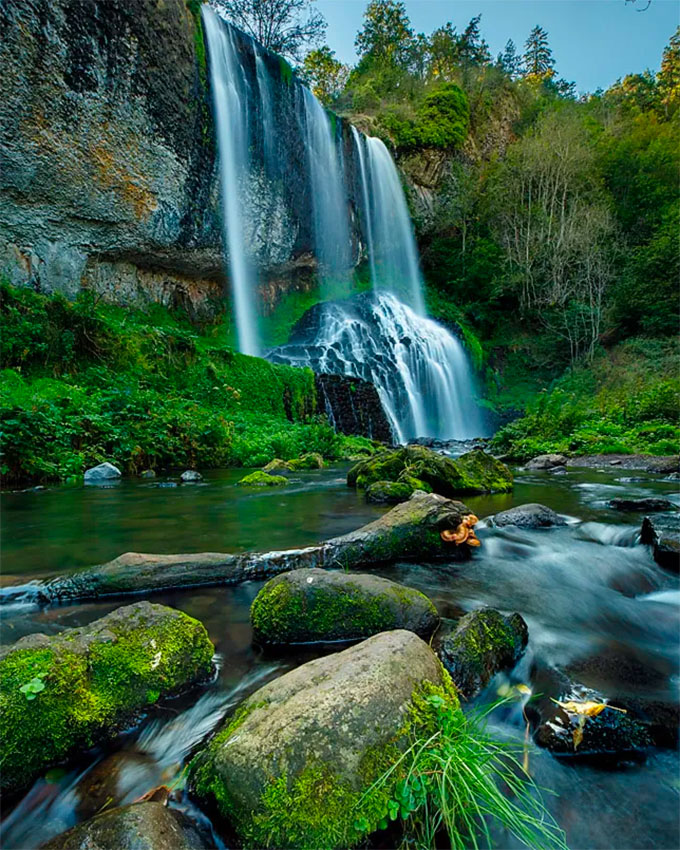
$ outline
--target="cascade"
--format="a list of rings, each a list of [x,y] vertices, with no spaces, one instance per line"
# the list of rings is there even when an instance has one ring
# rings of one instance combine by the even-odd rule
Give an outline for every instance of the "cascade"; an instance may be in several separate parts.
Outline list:
[[[219,156],[224,242],[227,249],[230,275],[232,284],[239,348],[244,353],[256,355],[259,350],[254,298],[256,276],[251,260],[247,253],[244,229],[244,209],[247,204],[246,184],[249,178],[247,83],[241,61],[234,43],[232,29],[223,25],[214,12],[204,5],[201,12],[208,46],[210,75]]]
[[[390,292],[376,291],[361,294],[345,301],[321,303],[310,309],[294,329],[289,343],[269,352],[268,357],[272,362],[311,367],[315,372],[342,374],[370,381],[375,385],[397,441],[403,443],[418,437],[469,439],[481,435],[484,427],[473,393],[473,378],[464,348],[457,338],[436,322],[420,315]]]
[[[335,133],[327,112],[309,89],[303,88],[305,126],[306,130],[306,155],[314,221],[313,225],[315,250],[320,272],[322,284],[349,283],[351,264],[347,193],[343,178],[342,159],[336,142]]]

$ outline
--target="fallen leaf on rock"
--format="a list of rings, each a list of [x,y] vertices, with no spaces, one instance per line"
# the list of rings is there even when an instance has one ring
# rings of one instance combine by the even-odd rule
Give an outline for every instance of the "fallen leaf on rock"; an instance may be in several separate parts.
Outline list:
[[[606,703],[601,703],[593,701],[585,701],[581,702],[575,701],[568,701],[564,702],[557,700],[551,698],[553,702],[557,704],[567,712],[571,714],[582,715],[586,717],[595,717],[601,713],[605,708],[625,713],[627,713],[625,709],[619,708]]]
[[[133,801],[136,803],[143,802],[159,802],[166,806],[172,790],[166,785],[162,785],[150,790]]]

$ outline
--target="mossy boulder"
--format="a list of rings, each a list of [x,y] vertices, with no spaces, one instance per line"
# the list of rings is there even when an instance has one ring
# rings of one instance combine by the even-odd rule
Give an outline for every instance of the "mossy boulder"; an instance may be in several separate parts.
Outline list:
[[[305,470],[314,470],[324,468],[325,464],[324,460],[321,454],[317,452],[310,452],[302,455],[298,458],[292,459],[289,463],[292,469],[296,471]]]
[[[379,481],[370,485],[366,491],[366,498],[369,502],[381,504],[396,504],[408,500],[415,490],[407,483],[400,481],[395,482],[383,481]]]
[[[460,620],[453,632],[441,639],[438,652],[458,691],[466,698],[470,698],[486,686],[496,672],[513,666],[523,653],[528,641],[528,627],[518,612],[506,617],[493,608],[482,608],[469,613]]]
[[[349,848],[364,840],[388,813],[388,805],[403,774],[398,766],[378,788],[373,787],[377,778],[394,765],[416,731],[432,730],[435,719],[432,695],[436,695],[453,710],[459,710],[455,692],[432,650],[410,631],[394,630],[377,635],[340,653],[310,661],[261,688],[246,700],[227,725],[190,764],[190,783],[201,802],[213,805],[236,829],[245,843],[262,848]]]
[[[255,640],[265,644],[282,644],[362,639],[389,629],[406,629],[422,636],[430,636],[439,623],[437,610],[429,599],[418,591],[377,576],[362,574],[348,574],[318,569],[299,569],[276,577],[265,584],[251,605],[251,619]]]
[[[279,458],[275,458],[263,467],[262,471],[269,474],[280,472],[288,472],[293,471],[293,467],[290,462]]]
[[[0,731],[3,742],[1,769],[2,787],[16,789],[26,785],[42,771],[74,754],[116,734],[140,710],[158,701],[161,695],[178,693],[211,675],[214,648],[203,625],[180,611],[146,601],[118,609],[88,626],[65,631],[53,637],[35,633],[0,651]]]
[[[44,850],[180,850],[200,850],[209,846],[189,819],[179,811],[168,808],[160,802],[142,802],[103,812],[54,838],[43,846]]]
[[[272,475],[262,470],[257,470],[245,476],[237,482],[237,486],[256,487],[271,487],[284,486],[288,484],[288,480],[285,476],[277,475]]]
[[[507,492],[513,488],[513,477],[510,469],[491,455],[479,449],[466,453],[455,460],[423,446],[414,445],[386,451],[360,462],[350,469],[347,477],[348,485],[366,490],[376,482],[407,482],[414,479],[424,484],[428,490],[449,497],[462,494]]]

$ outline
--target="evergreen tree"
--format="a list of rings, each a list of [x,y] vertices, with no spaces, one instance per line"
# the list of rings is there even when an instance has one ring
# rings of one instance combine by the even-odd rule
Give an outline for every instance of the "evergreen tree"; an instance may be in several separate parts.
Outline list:
[[[497,61],[498,66],[513,79],[519,76],[522,71],[522,59],[517,52],[515,44],[513,40],[509,39],[506,44],[503,52],[498,54]]]
[[[680,103],[680,25],[671,37],[668,45],[664,50],[660,70],[657,76],[657,82],[666,114],[673,114]]]
[[[460,60],[463,64],[484,64],[489,62],[491,58],[487,42],[481,36],[480,27],[481,17],[481,13],[471,19],[459,40],[458,49]]]
[[[357,52],[362,59],[368,56],[400,66],[406,67],[411,60],[415,37],[403,3],[395,0],[371,0],[364,14],[364,24],[355,41]]]
[[[548,43],[548,33],[537,25],[532,30],[525,44],[525,52],[523,56],[523,66],[527,76],[542,79],[550,79],[554,74],[555,61]]]

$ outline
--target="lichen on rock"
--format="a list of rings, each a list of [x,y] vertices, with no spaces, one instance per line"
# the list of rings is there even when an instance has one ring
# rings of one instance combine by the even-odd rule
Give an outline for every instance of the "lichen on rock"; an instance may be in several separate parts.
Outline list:
[[[389,629],[406,629],[425,637],[433,633],[439,621],[436,609],[430,600],[420,592],[380,577],[364,574],[348,574],[317,569],[298,569],[273,578],[260,590],[251,607],[251,619],[255,640],[261,643],[277,645],[299,643],[362,639]]]
[[[229,820],[247,845],[268,848],[347,848],[355,846],[385,818],[398,781],[403,778],[398,764],[384,783],[375,784],[397,761],[417,730],[431,728],[433,708],[423,694],[435,693],[454,710],[459,710],[457,698],[448,678],[431,649],[412,632],[397,630],[379,634],[345,651],[311,661],[273,681],[249,697],[227,725],[190,764],[190,782],[199,800],[215,805],[221,816]]]
[[[16,789],[25,785],[48,766],[62,762],[76,752],[111,737],[141,709],[156,702],[161,695],[180,692],[211,674],[214,649],[202,624],[180,611],[147,602],[138,602],[118,609],[88,626],[65,631],[53,637],[35,633],[0,651],[0,731],[3,741],[1,787]]]

